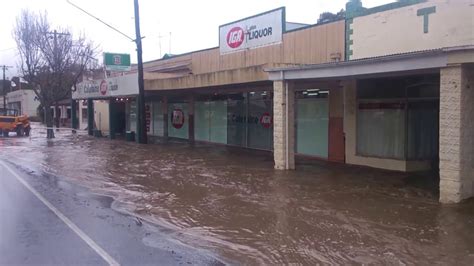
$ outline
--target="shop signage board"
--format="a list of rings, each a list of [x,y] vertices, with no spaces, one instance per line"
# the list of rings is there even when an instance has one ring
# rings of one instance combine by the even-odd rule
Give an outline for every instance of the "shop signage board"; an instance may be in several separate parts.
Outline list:
[[[246,49],[250,49],[265,46],[278,44],[282,42],[282,35],[284,31],[285,19],[285,8],[283,7],[237,21],[219,26],[219,41],[220,53],[223,54],[241,51]]]
[[[72,99],[98,99],[111,97],[130,96],[138,94],[138,74],[131,74],[129,75],[121,76],[104,79],[96,80],[90,80],[84,81],[76,85],[76,88],[72,88]]]
[[[108,71],[116,71],[123,72],[130,71],[131,69],[131,65],[130,54],[109,53],[104,53],[104,61],[105,69]]]

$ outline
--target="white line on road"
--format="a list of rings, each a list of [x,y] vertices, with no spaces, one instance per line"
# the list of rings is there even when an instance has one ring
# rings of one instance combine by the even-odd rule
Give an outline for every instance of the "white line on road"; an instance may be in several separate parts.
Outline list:
[[[21,177],[2,161],[0,161],[0,164],[5,168],[21,183],[33,194],[45,205],[59,218],[73,231],[85,242],[99,255],[110,265],[116,266],[121,265],[112,257],[94,241],[87,235],[77,226],[68,218],[63,214],[46,199],[38,192],[32,187]]]

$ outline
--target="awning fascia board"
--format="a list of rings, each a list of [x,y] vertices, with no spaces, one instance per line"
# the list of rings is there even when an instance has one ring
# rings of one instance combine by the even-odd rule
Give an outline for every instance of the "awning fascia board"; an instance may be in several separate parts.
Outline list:
[[[299,68],[289,69],[278,69],[268,70],[269,74],[269,79],[274,81],[283,79],[287,80],[310,79],[337,79],[362,76],[394,73],[399,72],[416,71],[442,68],[448,65],[448,55],[445,53],[438,53],[427,56],[405,57],[393,58],[382,60],[383,59],[378,59],[355,62],[348,61],[344,62],[317,66],[303,66]]]

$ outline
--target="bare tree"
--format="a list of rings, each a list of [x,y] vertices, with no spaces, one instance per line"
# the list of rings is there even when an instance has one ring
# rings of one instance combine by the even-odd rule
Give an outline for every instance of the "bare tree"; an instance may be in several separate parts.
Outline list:
[[[51,106],[57,107],[58,102],[71,97],[71,88],[76,85],[88,65],[95,55],[95,50],[91,42],[86,40],[85,36],[80,36],[76,39],[73,39],[73,35],[68,29],[60,28],[53,31],[47,17],[47,13],[34,13],[27,10],[23,10],[16,20],[16,24],[13,33],[19,51],[20,59],[20,70],[24,79],[32,87],[45,111],[45,121],[47,128],[47,138],[54,138],[53,123],[51,110]]]

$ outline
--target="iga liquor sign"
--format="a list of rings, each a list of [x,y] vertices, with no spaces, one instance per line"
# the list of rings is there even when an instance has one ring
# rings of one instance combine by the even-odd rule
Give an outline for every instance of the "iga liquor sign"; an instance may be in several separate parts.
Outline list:
[[[284,7],[273,10],[224,25],[219,27],[219,41],[220,53],[223,54],[240,51],[242,50],[277,44],[281,43],[282,39],[282,34],[284,30],[285,16],[285,8]]]

